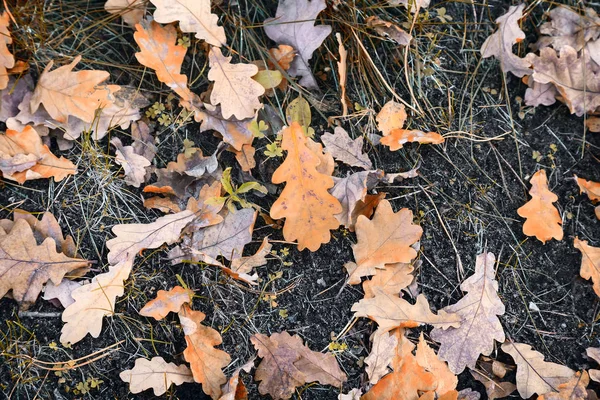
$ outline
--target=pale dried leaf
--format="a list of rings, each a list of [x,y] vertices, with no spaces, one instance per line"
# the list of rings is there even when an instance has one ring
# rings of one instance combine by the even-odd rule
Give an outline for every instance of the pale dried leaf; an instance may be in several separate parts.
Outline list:
[[[338,396],[338,400],[360,400],[360,399],[362,395],[362,390],[357,388],[355,388],[351,390],[346,394],[342,394],[341,392]]]
[[[230,269],[237,273],[243,273],[247,274],[251,272],[254,268],[265,265],[267,261],[266,257],[271,253],[272,246],[269,242],[268,237],[265,237],[261,245],[255,254],[251,256],[245,257],[234,258],[231,262]]]
[[[557,390],[559,385],[568,381],[576,372],[567,367],[559,364],[544,361],[544,355],[536,351],[530,346],[526,344],[508,342],[502,345],[502,350],[513,358],[517,367],[517,373],[516,378],[517,388],[522,398],[529,398],[535,394],[542,395],[549,392]]]
[[[589,383],[589,376],[586,370],[580,372],[576,372],[574,376],[567,382],[559,384],[556,392],[550,392],[538,397],[538,400],[578,400],[597,399],[597,396],[595,392],[586,390]]]
[[[107,12],[113,14],[118,14],[129,27],[135,27],[136,24],[141,23],[145,13],[146,5],[143,0],[107,0],[104,7]]]
[[[132,146],[123,146],[119,138],[113,137],[110,142],[116,149],[115,162],[123,167],[125,175],[125,182],[131,186],[138,187],[145,181],[146,173],[146,168],[151,165],[150,161],[146,158],[140,155],[136,154]]]
[[[417,363],[427,371],[433,373],[435,376],[438,384],[435,391],[439,396],[443,395],[448,392],[455,390],[458,383],[458,379],[456,375],[451,372],[445,362],[439,359],[434,350],[429,346],[425,340],[422,332],[421,332],[415,356]]]
[[[325,146],[325,150],[333,156],[336,160],[341,161],[351,166],[359,167],[368,170],[372,170],[372,163],[367,154],[362,152],[363,142],[363,138],[362,136],[352,140],[344,129],[340,127],[335,127],[334,134],[329,133],[325,133],[320,137]]]
[[[29,74],[16,78],[11,76],[8,81],[7,88],[0,90],[0,121],[5,122],[10,118],[13,118],[20,113],[19,106],[22,102],[26,94],[31,94],[34,87],[33,80]]]
[[[376,16],[369,16],[365,21],[368,27],[373,29],[380,35],[388,38],[395,42],[401,46],[405,46],[409,45],[412,39],[412,36],[396,25],[390,22],[383,20]]]
[[[377,270],[375,275],[369,280],[363,281],[364,298],[371,298],[375,296],[375,288],[379,289],[384,292],[395,296],[399,296],[401,291],[409,286],[413,282],[414,278],[413,274],[414,269],[412,265],[407,263],[396,263],[392,264],[387,264],[383,270]]]
[[[186,289],[180,286],[176,286],[168,291],[163,290],[159,290],[155,299],[148,302],[138,313],[143,316],[152,317],[157,320],[161,320],[171,312],[179,312],[183,304],[187,303],[191,303],[193,295],[193,291],[189,289]]]
[[[211,0],[150,0],[156,7],[154,14],[154,19],[160,23],[167,24],[172,22],[179,21],[179,27],[182,32],[193,32],[198,39],[204,40],[208,43],[214,46],[221,46],[227,44],[227,39],[223,27],[218,26],[218,16],[211,13]]]
[[[548,106],[554,104],[556,101],[556,97],[559,93],[553,83],[540,83],[532,79],[528,79],[528,83],[532,86],[528,88],[525,93],[525,104],[529,106],[536,106],[543,105]]]
[[[296,77],[301,76],[299,84],[310,89],[319,88],[311,70],[309,62],[314,52],[331,32],[331,26],[325,25],[315,25],[316,19],[320,12],[326,8],[325,0],[280,0],[276,13],[275,18],[270,18],[264,21],[264,28],[267,36],[278,44],[288,45],[299,51],[288,71],[289,75]]]
[[[45,300],[50,300],[57,299],[65,309],[75,301],[72,296],[72,292],[84,284],[83,282],[79,282],[73,281],[69,279],[63,278],[60,284],[56,285],[51,281],[47,282],[44,289],[44,295],[41,297]]]
[[[61,332],[60,342],[64,344],[73,344],[79,342],[89,333],[92,337],[97,338],[101,332],[103,317],[114,313],[116,298],[123,295],[124,289],[124,281],[129,277],[134,259],[128,259],[110,267],[108,272],[96,275],[89,284],[84,285],[74,290],[71,294],[76,301],[65,309],[62,315],[62,320],[65,324]]]
[[[0,16],[0,89],[7,88],[9,79],[7,70],[13,68],[15,65],[15,59],[8,49],[8,44],[12,44],[12,38],[8,28],[11,20],[9,12],[5,10]]]
[[[543,35],[535,46],[538,49],[551,45],[554,49],[559,50],[566,46],[572,47],[577,51],[583,49],[586,44],[599,38],[600,36],[600,19],[594,9],[590,7],[584,7],[585,15],[582,15],[570,7],[562,5],[558,5],[547,13],[550,20],[540,26],[540,33]]]
[[[122,381],[129,383],[130,392],[136,394],[148,389],[152,388],[155,396],[160,396],[166,392],[172,384],[180,385],[186,382],[194,382],[190,369],[184,365],[177,365],[173,363],[168,363],[161,357],[155,357],[150,360],[142,358],[136,359],[134,368],[129,370],[122,371],[119,375]]]
[[[357,216],[353,217],[357,205],[359,201],[364,200],[367,193],[368,185],[367,181],[374,176],[375,178],[380,177],[382,173],[379,171],[365,171],[354,173],[343,178],[333,177],[334,185],[329,191],[340,203],[342,207],[342,211],[334,216],[341,224],[353,229],[356,222]]]
[[[435,327],[431,333],[431,338],[441,344],[437,355],[448,363],[450,370],[457,374],[463,371],[466,366],[473,369],[480,354],[489,355],[494,348],[494,340],[502,342],[506,339],[501,323],[497,316],[504,314],[505,308],[497,293],[499,283],[494,279],[495,273],[495,256],[491,253],[483,253],[477,256],[475,272],[460,285],[461,290],[466,293],[458,302],[443,309],[445,311],[456,316],[460,319],[460,326],[447,328],[447,329]]]
[[[396,348],[398,344],[398,339],[396,335],[385,332],[375,331],[373,342],[369,355],[364,360],[366,365],[365,370],[369,378],[369,383],[373,385],[377,383],[381,378],[390,372],[389,366],[393,358],[396,354]]]
[[[391,100],[387,102],[376,116],[376,120],[378,125],[378,129],[382,132],[384,136],[388,136],[393,130],[402,128],[407,118],[407,114],[404,105]]]
[[[204,104],[204,110],[195,112],[195,121],[201,122],[200,131],[203,132],[207,130],[215,130],[221,134],[224,142],[230,144],[236,151],[241,151],[244,145],[250,145],[253,140],[253,134],[250,128],[250,123],[254,120],[254,116],[240,120],[223,118],[221,111],[221,107],[208,104]]]
[[[594,360],[597,364],[600,364],[600,348],[596,348],[590,347],[586,349],[586,355],[590,358]],[[600,382],[600,370],[596,369],[589,369],[588,372],[591,379],[597,382]]]

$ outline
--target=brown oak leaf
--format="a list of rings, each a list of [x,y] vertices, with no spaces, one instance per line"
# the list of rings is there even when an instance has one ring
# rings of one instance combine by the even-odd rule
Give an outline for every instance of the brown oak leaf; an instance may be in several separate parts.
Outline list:
[[[370,16],[365,19],[367,27],[373,29],[380,35],[388,38],[395,42],[401,46],[405,46],[409,45],[412,39],[411,35],[396,25],[388,21],[385,21],[380,18],[376,16]]]
[[[377,383],[383,376],[387,375],[390,371],[388,367],[396,354],[396,350],[398,343],[398,339],[397,335],[386,332],[382,332],[378,330],[373,335],[373,341],[369,355],[364,360],[365,365],[366,363],[365,371],[369,377],[369,383],[373,385]]]
[[[8,86],[9,78],[7,70],[13,68],[15,65],[15,58],[10,52],[7,45],[12,44],[12,38],[8,28],[10,23],[10,16],[9,12],[5,11],[0,16],[0,90],[4,89]]]
[[[600,248],[588,245],[588,242],[584,240],[580,240],[576,237],[574,240],[574,247],[578,249],[582,254],[582,258],[580,270],[580,276],[587,280],[592,279],[594,292],[600,297]]]
[[[383,175],[383,171],[378,170],[372,171],[364,171],[351,174],[343,178],[334,177],[334,185],[329,191],[340,203],[342,207],[342,211],[335,216],[341,224],[349,228],[353,231],[358,217],[362,213],[355,211],[360,201],[365,199],[367,194],[367,190],[373,187]]]
[[[186,382],[194,382],[190,369],[184,365],[177,365],[173,363],[168,363],[161,357],[155,357],[150,360],[140,358],[136,359],[134,368],[122,371],[119,375],[122,381],[129,383],[129,388],[130,392],[136,394],[148,389],[152,388],[155,396],[160,396],[166,392],[172,384],[180,385]]]
[[[286,218],[283,233],[286,240],[291,241],[298,240],[299,251],[307,248],[311,251],[315,251],[324,243],[329,242],[331,236],[329,230],[338,228],[339,222],[334,215],[342,212],[342,207],[338,200],[329,193],[328,189],[333,186],[333,178],[316,170],[320,163],[319,159],[307,146],[307,142],[302,127],[295,121],[291,126],[283,130],[282,149],[287,152],[286,158],[273,174],[271,182],[278,184],[285,181],[286,185],[280,195],[271,208],[270,215],[273,219]]]
[[[494,350],[494,340],[504,343],[505,335],[501,323],[497,316],[504,314],[505,308],[497,293],[499,283],[494,279],[495,273],[495,256],[491,253],[483,253],[477,256],[474,274],[461,283],[460,288],[466,294],[456,303],[443,309],[447,313],[457,316],[460,321],[460,326],[445,328],[435,327],[431,333],[431,338],[441,344],[437,355],[448,363],[450,370],[457,374],[463,371],[466,366],[473,369],[480,354],[488,355]]]
[[[557,392],[550,392],[538,397],[538,400],[578,400],[597,399],[597,396],[595,392],[591,391],[591,393],[586,389],[589,383],[589,376],[586,370],[578,372],[567,382],[558,385]]]
[[[558,201],[558,197],[548,189],[547,179],[545,170],[540,170],[532,176],[530,180],[532,187],[529,192],[533,198],[517,210],[517,213],[526,220],[523,226],[523,233],[528,236],[534,236],[543,243],[553,238],[560,241],[563,237],[562,220],[556,207],[552,203]]]
[[[176,286],[168,291],[163,290],[159,290],[155,299],[148,302],[138,313],[143,316],[152,317],[157,320],[161,320],[171,312],[179,312],[183,304],[187,304],[191,303],[193,295],[193,291],[180,286]]]

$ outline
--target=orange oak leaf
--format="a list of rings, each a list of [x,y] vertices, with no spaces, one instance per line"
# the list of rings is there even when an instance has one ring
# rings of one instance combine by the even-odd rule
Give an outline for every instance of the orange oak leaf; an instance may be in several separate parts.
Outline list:
[[[540,170],[534,174],[530,180],[532,187],[529,193],[533,198],[517,210],[517,213],[526,220],[523,226],[523,233],[528,236],[534,236],[543,243],[550,239],[554,238],[560,241],[563,237],[562,220],[556,207],[552,203],[558,201],[558,197],[548,189],[547,179],[545,170]]]
[[[418,400],[423,392],[434,391],[438,384],[435,375],[419,365],[416,358],[412,353],[415,346],[404,336],[404,329],[397,329],[395,334],[398,339],[398,344],[396,347],[396,353],[391,363],[393,372],[385,376],[362,397],[361,400],[395,400],[399,399],[408,400]]]
[[[160,396],[166,392],[172,384],[180,385],[186,382],[194,382],[191,372],[187,366],[183,365],[178,366],[173,363],[168,363],[161,357],[155,357],[150,360],[140,358],[136,359],[134,368],[120,372],[119,376],[123,381],[129,383],[129,388],[132,393],[136,394],[148,389],[152,388],[155,396]]]
[[[44,284],[50,280],[56,285],[60,284],[63,278],[70,272],[88,266],[89,262],[83,259],[70,257],[63,253],[57,251],[57,242],[51,237],[47,237],[38,245],[31,226],[25,219],[16,219],[12,225],[11,229],[7,232],[0,230],[0,299],[12,290],[12,296],[19,304],[21,309],[26,309],[34,303],[41,292]]]
[[[297,387],[309,382],[317,381],[325,385],[341,386],[346,379],[346,375],[341,371],[334,355],[312,351],[304,345],[301,338],[296,335],[292,336],[285,331],[267,336],[259,333],[252,336],[250,340],[258,352],[258,356],[263,359],[256,370],[255,380],[260,382],[258,391],[262,394],[269,394],[276,400],[290,398]]]
[[[278,47],[269,49],[269,53],[276,63],[284,70],[288,70],[291,66],[292,61],[296,55],[296,52],[293,47],[288,45],[280,44]],[[274,69],[275,64],[269,61],[269,69]]]
[[[354,256],[356,261],[344,264],[349,274],[348,283],[353,285],[361,283],[361,277],[375,274],[378,269],[384,269],[386,264],[400,263],[408,263],[417,256],[417,252],[411,246],[419,240],[423,232],[421,227],[413,224],[413,215],[411,211],[405,208],[395,213],[388,200],[382,200],[376,210],[372,221],[363,216],[359,216],[356,223],[357,242],[353,247]]]
[[[378,129],[386,136],[390,135],[393,130],[402,128],[407,118],[407,114],[404,105],[391,100],[385,104],[377,115],[376,120],[378,125]]]
[[[181,308],[183,304],[191,303],[193,295],[193,291],[189,289],[186,289],[180,286],[176,286],[168,291],[163,290],[159,290],[155,299],[148,302],[139,312],[140,315],[154,318],[157,320],[161,320],[171,312],[178,312]]]
[[[286,240],[291,241],[298,240],[299,251],[307,248],[311,251],[315,251],[324,243],[328,243],[331,237],[329,230],[338,228],[339,222],[334,216],[342,211],[341,203],[327,191],[333,186],[333,178],[317,171],[320,162],[318,158],[307,146],[307,139],[300,124],[294,121],[291,126],[283,130],[282,149],[288,152],[286,158],[273,174],[272,182],[276,184],[287,182],[280,196],[271,207],[270,215],[273,219],[286,218],[283,233]]]
[[[448,365],[438,357],[433,349],[429,346],[425,340],[422,332],[421,332],[415,356],[418,364],[427,371],[433,373],[436,378],[437,384],[435,391],[439,396],[443,395],[448,392],[455,390],[458,382],[457,376],[449,370]]]
[[[223,27],[218,26],[218,16],[211,13],[211,0],[150,0],[156,6],[156,10],[153,15],[155,20],[160,23],[169,23],[179,21],[179,27],[182,32],[191,32],[195,33],[196,38],[201,39],[214,46],[221,46],[226,44],[227,40]]]
[[[53,177],[56,182],[61,181],[69,175],[73,175],[77,173],[75,165],[70,161],[62,157],[59,158],[52,154],[47,146],[43,144],[41,139],[37,132],[30,126],[26,126],[21,132],[8,129],[5,134],[0,134],[0,170],[5,178],[16,181],[21,184],[28,180],[47,178]]]
[[[355,230],[355,226],[358,218],[361,214],[367,218],[371,218],[376,208],[382,200],[386,198],[386,193],[382,192],[374,195],[368,194],[365,196],[364,200],[359,200],[356,204],[354,209],[351,215],[351,221],[348,229],[352,232]]]
[[[10,32],[8,28],[10,21],[10,17],[9,12],[5,11],[0,16],[0,90],[7,88],[9,79],[7,70],[13,68],[15,65],[15,58],[10,52],[7,45],[12,43],[12,40]]]
[[[584,240],[580,240],[576,237],[574,240],[574,247],[578,249],[582,254],[582,258],[580,270],[580,276],[587,280],[592,279],[594,292],[600,297],[600,248],[588,245],[588,242]]]
[[[113,14],[118,14],[126,24],[132,27],[141,22],[145,13],[146,5],[143,0],[107,0],[104,7],[107,12]]]
[[[574,175],[575,178],[580,190],[580,193],[585,193],[592,202],[596,202],[600,201],[600,183],[583,179],[578,177]]]
[[[81,56],[77,56],[70,64],[62,66],[52,71],[53,61],[48,64],[42,73],[36,86],[30,101],[31,112],[35,114],[41,103],[50,116],[60,123],[66,123],[68,116],[74,116],[88,123],[92,123],[97,109],[112,105],[111,93],[115,92],[120,88],[114,85],[100,86],[110,76],[107,71],[85,70],[73,72],[74,67],[81,61]]]
[[[143,65],[154,70],[159,81],[163,82],[177,94],[181,99],[183,106],[188,109],[192,109],[198,101],[197,96],[187,87],[187,76],[180,73],[182,63],[186,53],[186,48],[176,44],[177,38],[177,32],[174,26],[169,25],[164,27],[154,21],[142,21],[142,24],[136,24],[136,31],[133,38],[140,47],[140,51],[135,54],[138,61]]]
[[[243,381],[241,380],[239,375],[242,370],[248,373],[254,366],[255,357],[254,357],[240,367],[236,369],[228,381],[222,388],[222,394],[219,400],[248,400],[248,393]]]
[[[259,83],[251,78],[258,72],[258,67],[252,64],[245,64],[241,63],[233,64],[231,62],[232,56],[225,57],[219,48],[213,47],[209,53],[209,59],[210,69],[208,73],[208,79],[215,83],[210,95],[210,101],[212,105],[221,105],[221,111],[223,118],[228,119],[232,116],[238,119],[252,118],[257,110],[262,107],[259,97],[265,93],[265,88]]]
[[[391,131],[390,136],[385,136],[381,138],[380,143],[389,147],[390,151],[395,151],[401,149],[403,145],[409,142],[416,142],[424,144],[439,144],[444,142],[444,138],[439,134],[435,132],[425,132],[417,130],[397,129]]]
[[[189,306],[184,304],[179,313],[179,318],[185,334],[185,338],[187,346],[183,353],[185,360],[189,362],[193,375],[195,381],[202,384],[203,391],[214,399],[218,399],[221,394],[221,386],[228,381],[222,370],[226,366],[228,365],[231,359],[227,353],[213,347],[222,343],[222,339],[219,333],[210,327],[200,324],[205,318],[205,314],[199,311],[192,310]]]

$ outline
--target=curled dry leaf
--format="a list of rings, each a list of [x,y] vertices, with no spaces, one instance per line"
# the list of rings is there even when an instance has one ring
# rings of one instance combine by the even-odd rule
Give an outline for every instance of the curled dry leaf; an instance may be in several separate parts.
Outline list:
[[[236,369],[226,384],[222,388],[222,394],[219,400],[248,400],[248,395],[247,390],[243,382],[239,377],[239,373],[243,370],[248,374],[254,366],[255,357],[254,357],[246,363],[240,367]]]
[[[268,336],[259,333],[252,336],[250,340],[258,352],[258,356],[264,358],[256,369],[255,380],[260,381],[259,392],[264,395],[268,393],[276,400],[290,398],[294,392],[296,387],[315,381],[325,385],[340,386],[346,381],[346,376],[340,369],[334,355],[321,353],[313,351],[303,344],[302,340],[298,335],[291,336],[286,331]]]
[[[591,395],[586,389],[589,383],[589,374],[585,371],[575,373],[573,377],[569,381],[559,384],[557,388],[557,392],[550,392],[538,397],[538,400],[576,400],[597,399],[596,393],[592,391]]]
[[[150,161],[146,158],[140,155],[136,154],[134,148],[131,146],[124,146],[119,138],[113,137],[110,142],[116,149],[115,162],[123,167],[125,175],[125,182],[131,186],[138,187],[145,181],[146,173],[146,168],[151,165]]]
[[[320,163],[319,159],[307,146],[307,142],[302,127],[295,121],[291,126],[283,130],[282,149],[288,152],[286,158],[274,173],[272,177],[272,182],[278,184],[285,181],[286,185],[280,195],[271,208],[270,215],[273,219],[286,218],[283,233],[285,239],[289,241],[298,240],[298,247],[300,251],[307,247],[310,251],[315,251],[324,243],[329,242],[331,236],[329,231],[338,227],[340,222],[333,216],[343,211],[340,202],[327,191],[333,186],[333,178],[316,170]]]
[[[440,144],[444,142],[444,138],[439,134],[435,132],[425,132],[417,130],[395,129],[387,136],[381,137],[380,143],[389,147],[390,151],[396,151],[402,148],[404,144],[408,143],[417,142],[423,144]]]
[[[87,70],[73,72],[74,67],[81,61],[81,56],[77,56],[70,64],[58,68],[52,71],[53,61],[49,63],[41,74],[30,101],[31,112],[35,114],[41,103],[52,118],[60,123],[66,123],[68,116],[74,116],[88,123],[92,123],[97,109],[106,107],[112,104],[111,94],[117,91],[119,87],[114,85],[102,86],[103,82],[109,78],[109,73],[105,71]]]
[[[253,138],[253,134],[250,128],[250,124],[254,121],[254,117],[240,120],[223,118],[221,111],[221,107],[204,104],[204,109],[201,111],[196,111],[195,118],[197,122],[201,122],[200,131],[203,132],[209,130],[213,130],[219,132],[222,136],[224,142],[229,144],[237,151],[242,151],[244,145],[251,145]]]
[[[353,305],[351,310],[355,313],[355,317],[366,317],[375,321],[378,325],[379,332],[387,332],[399,327],[402,328],[413,328],[425,324],[433,325],[436,329],[449,328],[453,327],[452,329],[460,327],[462,322],[459,315],[440,310],[437,315],[431,311],[427,300],[423,294],[419,294],[414,305],[404,299],[397,296],[385,292],[379,288],[374,288],[375,295],[373,298],[363,299]]]
[[[518,391],[522,398],[528,398],[536,394],[541,395],[556,390],[560,384],[567,382],[576,372],[565,366],[554,363],[544,361],[544,355],[536,351],[528,344],[508,342],[502,345],[502,350],[513,358],[517,367],[516,383]]]
[[[369,16],[365,21],[368,27],[375,30],[379,35],[386,37],[397,43],[397,44],[401,46],[405,46],[409,45],[412,39],[412,36],[396,25],[390,22],[383,20],[376,16]]]
[[[17,219],[12,225],[10,231],[0,230],[0,299],[12,290],[12,297],[18,302],[21,309],[26,309],[35,303],[45,283],[50,280],[56,285],[60,284],[63,278],[69,273],[88,266],[89,262],[78,258],[70,257],[63,253],[57,252],[56,241],[49,236],[38,245],[30,224],[23,219]]]
[[[531,74],[531,63],[529,59],[519,57],[512,52],[512,48],[514,44],[519,43],[525,38],[525,33],[520,29],[519,20],[523,18],[523,10],[527,4],[521,4],[517,6],[510,6],[508,11],[496,20],[498,27],[497,31],[487,38],[481,47],[481,54],[484,59],[493,56],[500,61],[502,71],[506,73],[510,72],[519,77]]]
[[[580,240],[576,237],[574,240],[574,247],[578,249],[582,254],[582,258],[580,270],[580,276],[587,280],[592,279],[594,292],[600,297],[600,248],[588,245],[588,242],[584,240]]]
[[[65,309],[62,315],[62,320],[65,324],[61,332],[60,342],[64,344],[73,344],[78,342],[89,333],[92,337],[97,338],[101,332],[103,317],[114,313],[116,298],[123,295],[124,289],[124,281],[129,277],[134,259],[127,259],[113,266],[109,267],[109,271],[95,276],[90,283],[74,290],[71,294],[75,302]]]
[[[160,23],[167,24],[172,22],[179,21],[179,27],[182,32],[191,32],[195,33],[196,38],[201,39],[214,46],[221,46],[227,44],[227,39],[223,27],[218,26],[218,16],[211,13],[211,0],[150,0],[156,7],[154,14],[154,19]]]
[[[325,150],[333,156],[337,160],[345,163],[351,166],[359,167],[368,170],[372,170],[372,163],[367,154],[362,152],[363,144],[363,138],[362,136],[352,140],[344,129],[340,127],[334,127],[334,134],[328,133],[321,134],[321,139],[325,146]]]
[[[463,371],[466,366],[473,369],[480,354],[489,355],[494,348],[494,340],[502,342],[506,339],[501,323],[497,316],[504,314],[505,308],[497,293],[499,283],[494,279],[495,273],[495,256],[491,253],[483,253],[478,255],[476,261],[475,272],[460,285],[461,290],[467,293],[458,302],[443,309],[447,313],[455,315],[460,321],[460,326],[446,328],[435,327],[431,333],[431,338],[441,344],[437,355],[442,359],[448,362],[450,370],[457,374]]]
[[[138,61],[143,65],[154,70],[159,81],[163,82],[179,96],[184,107],[191,110],[198,101],[196,95],[187,87],[187,76],[180,73],[182,63],[186,53],[186,48],[176,44],[177,38],[177,32],[174,26],[169,25],[164,27],[154,21],[142,21],[142,23],[136,25],[136,31],[133,38],[140,47],[140,51],[135,54]]]
[[[265,237],[261,245],[255,254],[251,256],[235,258],[231,261],[230,269],[234,272],[240,274],[247,274],[251,272],[254,268],[265,265],[267,261],[266,257],[271,254],[272,245],[269,242],[268,237]]]
[[[218,399],[221,394],[221,386],[228,381],[223,372],[222,369],[228,365],[231,359],[227,353],[213,347],[222,343],[222,339],[219,333],[210,327],[200,324],[205,318],[205,314],[198,311],[191,310],[188,305],[184,305],[179,313],[179,318],[185,334],[185,338],[187,346],[183,353],[185,360],[189,362],[192,372],[195,381],[202,384],[203,391],[214,399]]]
[[[6,179],[14,180],[21,184],[28,180],[47,178],[53,177],[56,182],[61,181],[69,175],[73,175],[77,173],[75,165],[70,161],[62,157],[59,158],[52,154],[47,146],[43,144],[41,139],[37,132],[30,126],[26,126],[22,131],[7,130],[5,134],[0,134],[0,171]]]
[[[252,118],[257,110],[262,106],[259,97],[264,94],[265,88],[259,83],[252,78],[258,71],[258,67],[252,64],[242,64],[244,63],[232,64],[231,61],[232,57],[225,57],[219,48],[213,47],[209,53],[209,59],[210,69],[208,73],[208,79],[215,83],[211,92],[210,99],[212,105],[221,105],[221,111],[223,118],[228,119],[233,116],[239,120],[247,118]]]
[[[136,359],[134,368],[129,370],[122,371],[119,375],[122,381],[129,383],[129,388],[132,393],[136,394],[148,389],[152,388],[155,396],[160,396],[166,392],[172,384],[180,385],[186,382],[194,382],[190,369],[184,365],[177,365],[173,363],[168,363],[161,357],[155,357],[150,360],[140,358]]]
[[[179,240],[182,229],[195,218],[195,214],[191,211],[185,210],[174,214],[164,216],[149,224],[125,224],[115,225],[112,230],[116,237],[107,241],[106,245],[109,250],[108,256],[108,261],[113,265],[129,260],[133,260],[137,253],[145,249],[152,249],[157,248],[166,243],[172,244]]]
[[[337,61],[339,81],[339,85],[341,90],[340,99],[342,106],[342,116],[344,117],[348,115],[348,107],[346,99],[347,68],[347,56],[348,52],[344,46],[340,33],[336,33],[336,37],[338,44],[339,60]]]
[[[152,317],[157,320],[161,320],[171,312],[179,312],[183,304],[187,304],[191,303],[193,295],[193,291],[189,289],[186,289],[180,286],[176,286],[168,291],[163,290],[159,290],[155,299],[148,302],[138,313],[143,316]]]
[[[361,283],[361,277],[375,274],[378,269],[384,269],[386,264],[400,263],[408,263],[416,257],[417,253],[411,246],[419,240],[423,232],[421,227],[413,224],[413,215],[411,211],[405,208],[395,214],[388,200],[382,200],[376,210],[372,221],[362,215],[358,217],[356,225],[357,242],[353,247],[355,262],[346,263],[345,267],[348,271],[349,275],[348,283],[353,285]]]
[[[320,12],[326,8],[326,0],[280,0],[278,6],[275,17],[264,20],[264,27],[266,35],[278,44],[291,46],[298,51],[298,55],[294,58],[288,71],[289,75],[301,77],[299,84],[310,89],[319,88],[311,70],[309,62],[314,52],[331,32],[331,26],[325,25],[315,25],[316,19]]]
[[[565,46],[560,50],[560,54],[554,49],[549,47],[541,49],[539,56],[529,52],[526,58],[533,64],[533,73],[532,78],[537,82],[544,84],[550,83],[554,85],[562,97],[572,113],[581,116],[586,113],[596,113],[600,108],[600,71],[587,52],[577,53],[571,46]]]
[[[563,237],[562,220],[556,207],[552,203],[558,201],[558,197],[548,189],[547,179],[545,170],[540,170],[534,174],[530,180],[532,187],[529,192],[532,197],[531,200],[517,210],[517,213],[526,220],[523,226],[523,233],[528,236],[534,236],[543,243],[553,238],[560,241]]]
[[[11,35],[8,27],[10,23],[10,16],[9,12],[5,11],[0,16],[0,89],[5,89],[8,85],[9,79],[7,70],[13,68],[15,65],[15,59],[8,49],[8,44],[12,43]]]
[[[104,7],[107,12],[113,14],[118,14],[126,24],[132,27],[141,22],[144,16],[146,7],[144,0],[107,0]]]

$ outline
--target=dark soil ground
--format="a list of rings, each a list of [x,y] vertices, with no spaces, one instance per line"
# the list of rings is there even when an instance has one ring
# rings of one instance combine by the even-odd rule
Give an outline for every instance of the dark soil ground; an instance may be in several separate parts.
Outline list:
[[[357,32],[377,67],[400,97],[424,109],[423,115],[412,114],[408,121],[412,128],[436,130],[448,138],[442,146],[410,145],[395,153],[377,145],[368,149],[375,166],[388,172],[406,171],[420,164],[418,178],[376,187],[374,192],[386,192],[394,208],[410,207],[423,229],[418,284],[435,311],[461,298],[460,284],[473,271],[476,254],[492,251],[500,261],[497,276],[506,312],[501,319],[508,338],[531,345],[551,360],[579,370],[591,366],[583,353],[588,346],[598,346],[597,330],[598,301],[590,283],[578,277],[581,255],[573,246],[575,236],[600,246],[600,223],[588,198],[579,194],[573,175],[599,181],[600,135],[585,132],[583,118],[577,118],[562,104],[534,109],[521,106],[526,86],[512,76],[504,78],[495,60],[480,61],[478,49],[494,28],[493,20],[509,9],[507,1],[433,1],[427,12],[422,10],[414,29],[415,44],[409,55],[408,85],[401,53],[392,43],[369,36],[364,27]],[[362,298],[362,288],[345,286],[346,273],[342,265],[351,259],[355,234],[338,229],[330,242],[316,252],[298,251],[294,245],[274,242],[277,257],[258,271],[263,283],[255,290],[233,282],[214,268],[189,264],[169,265],[164,249],[138,257],[130,280],[112,318],[106,318],[100,338],[87,337],[69,350],[58,345],[62,323],[59,317],[20,317],[14,300],[0,299],[0,392],[11,399],[128,398],[152,398],[150,390],[133,397],[117,374],[132,367],[136,358],[158,356],[181,364],[185,342],[175,317],[158,322],[139,316],[137,312],[157,291],[178,285],[177,273],[198,294],[193,307],[208,314],[206,323],[221,332],[224,342],[221,347],[233,357],[228,374],[256,354],[248,339],[253,333],[269,334],[286,330],[300,335],[311,349],[320,351],[335,343],[348,346],[337,352],[339,363],[349,378],[342,391],[367,385],[362,360],[369,353],[369,336],[375,325],[360,319],[341,337],[336,337],[352,321],[351,305]],[[113,153],[106,139],[96,144],[84,138],[68,151],[52,150],[79,164],[79,175],[62,182],[34,181],[21,186],[0,179],[0,217],[9,217],[15,207],[35,213],[51,211],[66,232],[76,238],[81,256],[98,262],[90,276],[106,269],[106,242],[113,224],[152,221],[161,214],[143,209],[141,191],[125,185],[110,157]],[[63,1],[61,5],[42,1],[22,19],[32,21],[14,32],[16,38],[28,28],[41,30],[39,19],[44,13],[47,43],[36,53],[24,49],[21,56],[31,62],[34,75],[52,58],[68,57],[84,52],[85,67],[110,70],[113,82],[138,86],[152,93],[154,101],[165,101],[168,91],[137,64],[131,30],[102,11],[102,1]],[[522,234],[522,220],[515,211],[528,200],[529,177],[542,167],[548,173],[550,189],[558,195],[565,235],[563,241],[540,242]],[[317,134],[329,129],[324,118],[341,114],[333,60],[338,48],[332,35],[315,54],[314,70],[326,79],[320,81],[322,93],[312,93],[313,123]],[[348,99],[376,112],[392,96],[366,65],[356,42],[348,40],[351,61]],[[276,3],[224,2],[216,8],[231,39],[242,23],[257,42],[271,45],[259,25],[265,17],[274,15]],[[354,10],[340,4],[338,13],[329,6],[322,19],[349,38],[350,21],[361,23],[373,13],[401,24],[411,18],[403,8],[383,8],[385,2],[356,1]],[[159,127],[159,168],[176,157],[186,137],[210,154],[220,141],[192,123],[178,129]],[[83,367],[59,375],[30,365],[26,356],[49,362],[77,359],[119,342],[119,347]],[[206,74],[198,75],[205,61],[202,50],[191,47],[184,71],[195,79],[193,87],[199,93],[206,89]],[[266,184],[281,159],[267,159],[262,153],[268,141],[258,140],[254,179]],[[354,137],[375,132],[374,114],[364,113],[341,123]],[[340,389],[310,384],[300,389],[295,398],[322,400],[337,399]],[[553,4],[541,1],[523,25],[529,41],[535,41],[542,14]],[[264,236],[283,242],[282,234],[258,219],[249,253],[256,249]],[[199,385],[185,384],[171,389],[168,398],[204,399]],[[237,169],[234,157],[226,152],[220,160],[222,166],[233,166],[236,183],[248,178]],[[459,389],[470,387],[485,394],[483,387],[466,372],[460,375]],[[278,113],[296,94],[287,92],[269,100]],[[78,384],[93,378],[103,382],[85,394],[73,395]],[[278,193],[261,197],[249,195],[247,199],[268,210]],[[62,310],[41,299],[29,311],[56,313]],[[261,398],[251,376],[242,374],[252,400]],[[255,48],[240,50],[238,38],[231,45],[249,59],[257,59]],[[441,21],[439,7],[445,7],[452,21]],[[265,300],[261,293],[277,294],[273,301]],[[500,351],[491,355],[510,362]],[[269,280],[275,272],[283,272],[280,278]],[[537,151],[543,157],[537,162],[532,152]],[[127,133],[112,132],[127,141]],[[350,170],[339,166],[338,176]],[[462,264],[465,275],[456,274]]]

